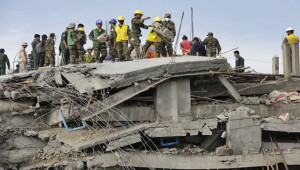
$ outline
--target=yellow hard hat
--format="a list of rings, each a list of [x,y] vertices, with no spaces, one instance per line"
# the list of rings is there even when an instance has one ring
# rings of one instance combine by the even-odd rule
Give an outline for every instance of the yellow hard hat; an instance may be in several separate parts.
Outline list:
[[[120,16],[119,15],[118,20],[124,20],[126,19],[122,16]]]
[[[85,32],[84,28],[80,27],[79,29],[78,27],[78,31],[82,31]]]
[[[158,17],[155,17],[154,21],[162,21],[161,17],[157,16]]]
[[[133,13],[135,14],[139,14],[143,15],[143,12],[141,10],[137,10]]]

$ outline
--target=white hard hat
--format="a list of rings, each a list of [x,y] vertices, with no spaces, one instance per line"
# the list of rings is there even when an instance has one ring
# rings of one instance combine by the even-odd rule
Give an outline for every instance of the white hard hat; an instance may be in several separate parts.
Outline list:
[[[295,30],[291,27],[289,27],[286,29],[286,33],[288,31],[293,31]]]

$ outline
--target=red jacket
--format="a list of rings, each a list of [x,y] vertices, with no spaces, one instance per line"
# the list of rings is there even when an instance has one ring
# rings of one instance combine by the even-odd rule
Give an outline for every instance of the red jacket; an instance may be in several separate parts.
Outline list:
[[[190,48],[191,50],[192,42],[188,40],[184,40],[181,42],[180,43],[182,49],[182,53],[184,56],[185,53],[189,53]]]

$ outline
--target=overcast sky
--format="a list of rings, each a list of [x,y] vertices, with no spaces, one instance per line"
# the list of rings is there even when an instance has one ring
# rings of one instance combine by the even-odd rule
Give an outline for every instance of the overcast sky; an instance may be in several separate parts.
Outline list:
[[[135,10],[140,9],[144,12],[145,17],[150,16],[152,21],[146,21],[145,24],[151,24],[153,20],[157,15],[163,17],[166,12],[172,13],[172,19],[175,23],[178,29],[182,12],[185,12],[182,28],[180,35],[180,41],[183,34],[190,36],[191,15],[190,8],[194,7],[194,34],[203,40],[206,36],[208,32],[213,32],[215,36],[219,41],[222,47],[222,51],[226,51],[239,46],[240,55],[245,58],[245,65],[251,67],[259,72],[267,73],[271,73],[272,67],[272,58],[276,53],[280,58],[280,64],[282,61],[281,42],[285,36],[285,29],[290,26],[294,28],[296,36],[300,29],[300,12],[299,8],[300,4],[299,0],[215,0],[153,0],[149,1],[141,0],[115,0],[111,1],[105,0],[84,0],[86,1],[73,0],[0,0],[0,19],[1,23],[0,32],[0,48],[4,48],[12,63],[20,47],[22,42],[31,43],[35,33],[49,35],[53,31],[57,36],[56,44],[57,54],[60,41],[60,36],[70,22],[83,23],[87,34],[95,27],[95,22],[98,18],[104,21],[112,18],[116,18],[122,14],[125,18],[125,23],[129,24]],[[230,64],[234,66],[234,60],[232,52],[223,55],[229,58]],[[144,43],[149,30],[143,30],[142,44]],[[92,44],[89,39],[85,48]],[[29,54],[32,46],[28,46],[27,51]],[[282,71],[282,63],[280,69]]]

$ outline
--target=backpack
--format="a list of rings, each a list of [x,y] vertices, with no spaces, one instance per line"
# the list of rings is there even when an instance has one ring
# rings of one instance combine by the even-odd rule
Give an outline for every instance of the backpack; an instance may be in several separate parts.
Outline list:
[[[36,45],[36,49],[37,53],[41,53],[44,52],[44,45],[42,43],[42,41],[40,42]]]

